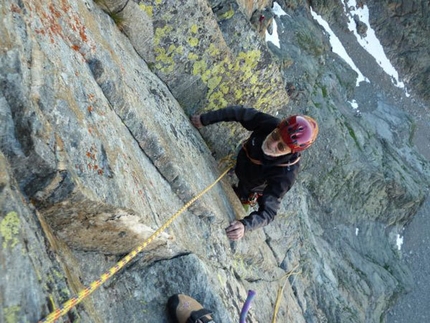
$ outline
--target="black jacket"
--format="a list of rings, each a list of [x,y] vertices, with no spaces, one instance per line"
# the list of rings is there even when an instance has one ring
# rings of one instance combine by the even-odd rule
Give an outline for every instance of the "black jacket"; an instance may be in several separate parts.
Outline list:
[[[236,167],[235,171],[239,180],[239,186],[242,192],[249,192],[260,191],[255,187],[265,186],[262,191],[263,196],[258,199],[259,209],[240,221],[245,225],[245,230],[252,230],[266,225],[273,220],[279,209],[282,198],[291,188],[296,178],[299,168],[299,162],[291,166],[279,166],[296,161],[300,157],[300,153],[295,153],[277,157],[270,157],[264,154],[261,147],[264,140],[277,126],[281,120],[268,114],[259,111],[255,109],[242,106],[232,106],[209,112],[201,115],[201,121],[204,126],[223,121],[233,121],[240,122],[244,128],[252,132],[246,143],[246,151],[242,148],[238,154]],[[248,156],[255,160],[261,161],[261,166],[252,161]]]

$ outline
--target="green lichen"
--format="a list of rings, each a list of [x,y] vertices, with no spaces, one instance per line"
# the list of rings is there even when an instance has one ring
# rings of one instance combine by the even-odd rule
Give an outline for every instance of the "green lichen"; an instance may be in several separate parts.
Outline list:
[[[222,79],[222,77],[220,76],[216,76],[209,79],[209,80],[207,84],[208,87],[210,92],[211,92],[216,88],[217,88],[220,83],[221,83]]]
[[[253,75],[253,71],[251,70],[247,70],[243,73],[242,80],[246,81],[252,77]]]
[[[174,52],[175,54],[182,55],[184,51],[184,50],[183,46],[177,46]]]
[[[255,68],[261,56],[261,52],[257,50],[239,53],[237,58],[234,62],[230,62],[230,58],[226,57],[220,62],[214,64],[210,70],[206,70],[207,64],[204,60],[194,63],[193,75],[201,75],[202,81],[207,84],[209,89],[208,93],[209,109],[215,108],[221,106],[226,103],[225,97],[232,88],[236,88],[238,84],[249,84],[250,86],[235,90],[233,94],[235,99],[239,100],[244,96],[258,96],[260,100],[256,107],[268,104],[272,100],[269,98],[264,98],[264,94],[268,93],[270,86],[262,87],[259,81],[261,76],[261,72],[256,72]],[[210,46],[209,50],[211,54],[219,53],[214,47]]]
[[[208,50],[208,54],[213,57],[217,57],[220,53],[220,52],[219,48],[212,43],[211,43]]]
[[[261,51],[259,50],[251,50],[253,51],[245,52],[240,52],[238,56],[239,63],[241,59],[245,65],[250,67],[255,68],[258,63],[261,56]]]
[[[199,39],[194,37],[190,37],[188,40],[189,45],[192,47],[196,47],[199,43]]]
[[[62,273],[60,271],[53,269],[52,271],[55,277],[59,279],[63,279],[64,277]]]
[[[167,50],[163,47],[155,47],[154,51],[156,55],[155,59],[158,63],[153,66],[155,68],[166,74],[170,73],[174,71],[176,65],[175,60],[175,55],[182,56],[184,51],[183,46],[178,46],[171,44],[167,49]],[[154,43],[159,43],[161,38],[165,36],[165,32],[171,30],[167,26],[166,27],[157,29],[157,39]]]
[[[5,250],[8,246],[8,243],[11,248],[12,248],[18,244],[19,242],[17,236],[19,232],[20,224],[20,220],[17,213],[15,212],[9,212],[1,222],[0,225],[0,233],[3,238],[3,247]]]
[[[173,29],[171,26],[167,25],[161,28],[156,28],[156,30],[154,32],[154,45],[157,46],[160,44],[162,39],[167,36],[171,33]]]
[[[199,60],[201,61],[196,61],[193,66],[193,70],[192,74],[195,75],[200,75],[204,73],[207,69],[207,65],[205,61],[203,60]]]
[[[215,64],[211,70],[211,74],[214,75],[224,75],[225,71],[225,69],[223,65],[221,64]]]
[[[199,24],[192,24],[184,28],[185,37],[178,39],[179,48],[174,46],[171,39],[172,29],[168,24],[170,20],[164,17],[166,24],[161,28],[157,28],[154,35],[155,61],[154,69],[165,74],[171,73],[182,66],[185,58],[190,62],[183,68],[192,75],[200,77],[201,82],[207,86],[205,110],[214,109],[226,104],[234,103],[243,104],[252,102],[253,106],[258,109],[269,109],[275,104],[281,103],[283,105],[288,103],[288,96],[279,96],[279,90],[283,91],[282,82],[279,75],[275,74],[276,68],[269,64],[264,64],[264,69],[256,68],[261,62],[262,53],[258,50],[244,51],[239,53],[234,57],[213,42],[208,43],[199,37],[200,29]],[[223,13],[223,18],[227,18],[235,14],[233,10]],[[270,76],[272,72],[275,76]],[[195,51],[198,46],[199,50]],[[201,52],[204,47],[205,51]]]
[[[189,53],[188,56],[188,60],[195,61],[200,57],[194,53]]]
[[[229,19],[233,17],[235,13],[233,9],[231,7],[231,9],[227,11],[218,17],[221,19],[224,20]]]
[[[176,48],[176,46],[172,44],[171,44],[168,49],[166,53],[168,53],[170,55],[175,52]]]
[[[228,103],[225,99],[225,97],[223,93],[218,91],[218,92],[213,93],[210,98],[210,105],[209,105],[211,109],[216,108],[224,107],[228,105]]]
[[[13,306],[4,308],[5,322],[8,323],[14,323],[19,322],[18,314],[20,311],[20,306],[16,305],[18,306]]]
[[[144,3],[140,3],[139,6],[142,10],[146,12],[149,17],[152,18],[153,16],[153,7],[149,5],[145,5]]]
[[[165,73],[169,73],[173,71],[175,66],[175,62],[172,56],[172,53],[167,53],[164,48],[160,47],[156,47],[155,50],[156,55],[155,59],[158,63],[154,65],[157,69]]]
[[[326,87],[324,86],[322,86],[321,89],[323,97],[326,98],[328,97],[328,92]]]
[[[229,90],[229,87],[224,83],[225,84],[221,84],[220,87],[220,91],[224,94],[228,94]]]
[[[207,83],[210,78],[212,75],[211,70],[206,70],[201,76],[202,81],[206,83]]]
[[[243,96],[243,92],[241,88],[239,88],[235,90],[234,95],[236,99],[238,99]]]
[[[354,141],[356,145],[360,151],[362,150],[357,138],[354,131],[350,126],[346,125],[348,129],[350,135]]]
[[[315,35],[311,35],[308,33],[304,31],[299,31],[296,35],[298,44],[299,44],[301,48],[302,48],[311,54],[315,56],[319,56],[323,53],[324,49],[322,44],[319,40]]]
[[[190,29],[191,33],[196,34],[198,31],[198,26],[195,24],[193,24]]]

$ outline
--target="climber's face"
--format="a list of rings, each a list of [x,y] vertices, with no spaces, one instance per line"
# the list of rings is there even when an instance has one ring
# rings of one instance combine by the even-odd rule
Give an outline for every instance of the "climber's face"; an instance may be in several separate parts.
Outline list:
[[[291,149],[286,145],[282,139],[282,138],[279,133],[279,129],[277,128],[274,130],[267,136],[262,145],[262,149],[264,153],[265,154],[272,157],[276,157],[284,155],[291,153]]]

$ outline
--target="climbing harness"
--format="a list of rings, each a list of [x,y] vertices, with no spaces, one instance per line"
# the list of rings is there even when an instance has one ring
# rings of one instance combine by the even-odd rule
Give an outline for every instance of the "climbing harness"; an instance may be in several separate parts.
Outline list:
[[[262,196],[263,196],[263,194],[255,192],[251,192],[249,196],[246,203],[250,205],[250,207],[253,207],[257,205],[258,198]]]
[[[134,258],[149,244],[168,227],[171,225],[174,220],[197,200],[219,182],[228,172],[231,168],[227,168],[216,180],[188,202],[180,209],[145,241],[134,249],[114,266],[104,273],[98,279],[94,281],[87,287],[81,291],[43,319],[37,323],[53,322],[59,319],[59,318],[67,313],[84,299],[91,294],[106,281],[120,270]]]
[[[247,198],[242,198],[239,196],[237,191],[235,187],[232,188],[235,190],[236,194],[240,200],[242,205],[244,206],[246,205],[253,208],[254,207],[256,206],[258,202],[258,198],[259,198],[264,195],[262,193],[252,192],[251,192]]]

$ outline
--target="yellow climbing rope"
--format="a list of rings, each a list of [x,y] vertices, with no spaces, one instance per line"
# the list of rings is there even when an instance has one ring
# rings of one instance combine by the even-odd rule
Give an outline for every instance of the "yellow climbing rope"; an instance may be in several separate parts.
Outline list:
[[[100,276],[100,278],[94,281],[87,287],[81,291],[75,296],[67,301],[62,306],[58,308],[43,319],[39,321],[39,323],[54,322],[69,311],[92,293],[106,281],[115,274],[128,263],[137,255],[160,234],[168,227],[170,226],[175,219],[197,200],[214,186],[227,174],[231,167],[229,167],[210,185],[188,202],[180,209],[167,221],[146,240],[142,244],[138,246],[114,266]]]
[[[276,318],[279,310],[281,299],[282,301],[282,296],[284,289],[289,277],[292,275],[296,275],[301,274],[301,271],[298,272],[294,271],[298,268],[299,264],[297,264],[292,270],[288,272],[282,277],[279,279],[285,279],[283,284],[282,286],[278,288],[277,297],[276,301],[272,318],[272,323],[276,323]]]

